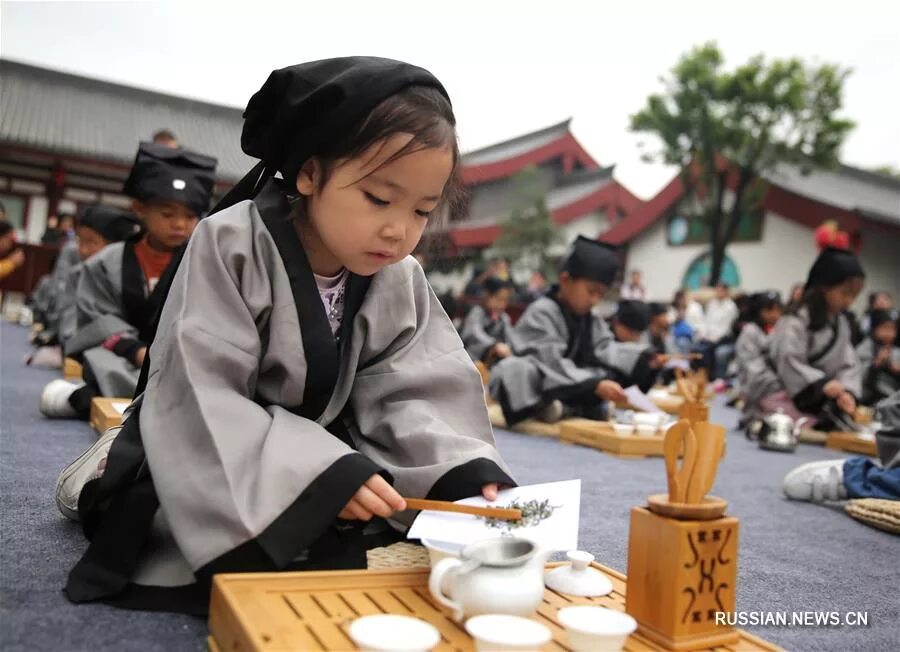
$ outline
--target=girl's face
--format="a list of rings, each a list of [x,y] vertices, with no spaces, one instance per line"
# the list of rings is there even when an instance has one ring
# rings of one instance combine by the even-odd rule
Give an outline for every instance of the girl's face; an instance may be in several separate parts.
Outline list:
[[[833,315],[839,314],[847,310],[853,303],[863,288],[864,279],[857,277],[846,280],[838,285],[825,288],[824,295],[829,313]]]
[[[774,305],[770,307],[760,309],[760,317],[764,324],[773,325],[780,319],[783,311],[781,305]]]
[[[893,321],[888,321],[881,324],[872,331],[872,336],[875,341],[881,345],[886,346],[891,345],[896,340],[897,334],[897,324]]]
[[[333,276],[343,267],[358,275],[371,276],[386,266],[402,260],[415,249],[432,212],[437,208],[453,168],[453,154],[450,146],[442,149],[422,149],[381,165],[412,139],[409,134],[396,134],[366,151],[360,157],[338,163],[329,173],[324,184],[321,183],[323,171],[321,164],[313,158],[298,172],[297,189],[307,200],[306,215],[297,222],[297,229],[314,273]]]
[[[106,246],[108,242],[102,235],[90,227],[84,226],[78,226],[76,229],[78,251],[81,260],[85,261],[92,257]]]
[[[508,288],[504,288],[492,294],[486,295],[484,299],[484,306],[489,313],[498,313],[506,311],[512,296],[512,291]]]
[[[190,237],[199,220],[196,214],[185,205],[179,202],[144,203],[135,201],[133,205],[133,211],[142,221],[150,244],[158,249],[171,251],[176,249],[186,242]]]

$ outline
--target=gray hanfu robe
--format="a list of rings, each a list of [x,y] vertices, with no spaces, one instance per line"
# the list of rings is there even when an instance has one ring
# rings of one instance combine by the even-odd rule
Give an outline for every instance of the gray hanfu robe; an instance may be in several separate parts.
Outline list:
[[[134,470],[145,467],[144,484],[130,486],[120,494],[125,504],[141,503],[153,522],[147,538],[119,542],[142,525],[130,526],[134,508],[108,511],[106,537],[97,538],[70,577],[66,593],[75,601],[122,598],[126,604],[186,611],[206,609],[211,573],[290,569],[315,555],[318,542],[338,531],[338,543],[345,528],[335,517],[373,473],[387,476],[401,495],[452,500],[479,493],[488,482],[513,484],[494,442],[479,375],[418,264],[410,257],[367,278],[350,275],[345,319],[334,341],[307,262],[288,218],[290,208],[271,182],[254,201],[243,201],[199,223],[173,280],[151,349],[148,383],[111,449],[107,469],[98,486],[135,477]],[[142,549],[132,570],[111,583],[95,566],[119,567],[109,556],[132,555]],[[316,409],[311,388],[330,375],[333,386]],[[170,587],[161,595],[199,594],[188,606],[171,597],[154,606],[160,587]],[[368,284],[353,313],[354,283]],[[406,512],[392,524],[398,529],[412,520]],[[143,446],[146,464],[128,457]]]
[[[777,324],[771,340],[771,355],[780,381],[800,411],[816,415],[825,405],[827,398],[823,392],[824,385],[831,380],[838,380],[847,390],[859,399],[862,391],[862,378],[861,367],[852,344],[850,326],[845,315],[840,315],[824,327],[814,332],[809,329],[809,314],[806,307],[801,307],[796,314],[784,315]]]
[[[68,243],[60,251],[51,273],[42,279],[34,294],[33,306],[36,317],[44,326],[40,339],[46,342],[55,341],[58,336],[59,323],[63,312],[73,304],[74,298],[69,281],[72,271],[81,265],[81,261],[76,243]]]
[[[156,310],[145,279],[134,253],[134,240],[110,244],[83,264],[77,279],[76,304],[77,324],[72,335],[66,338],[64,349],[66,355],[80,357],[96,382],[96,390],[100,396],[131,398],[134,394],[140,370],[132,361],[134,352],[143,346],[146,339],[144,334]],[[122,345],[118,351],[111,351],[101,345],[113,335],[122,335]]]
[[[755,414],[757,405],[761,399],[783,389],[770,354],[771,335],[765,333],[756,322],[748,322],[742,329],[737,339],[735,356],[737,365],[740,390],[746,402],[746,412]]]
[[[487,358],[491,348],[498,343],[508,344],[512,349],[516,349],[515,333],[509,316],[504,312],[497,319],[493,319],[482,306],[475,305],[468,313],[461,329],[460,335],[466,350],[473,361],[487,362]]]
[[[887,367],[875,368],[872,363],[879,350],[879,345],[871,338],[867,338],[856,349],[863,372],[863,389],[861,399],[866,405],[873,405],[877,402],[892,395],[900,389],[900,376],[894,373]],[[900,347],[895,346],[891,348],[891,353],[888,365],[900,365]]]
[[[492,369],[489,387],[490,395],[501,404],[507,422],[511,425],[529,417],[544,404],[556,399],[573,406],[599,405],[602,401],[593,394],[600,380],[609,379],[625,384],[631,384],[632,376],[640,361],[651,352],[646,344],[616,342],[608,325],[601,317],[591,314],[576,316],[565,310],[555,298],[555,288],[549,296],[543,297],[530,304],[515,326],[515,333],[519,343],[513,356],[500,361]]]

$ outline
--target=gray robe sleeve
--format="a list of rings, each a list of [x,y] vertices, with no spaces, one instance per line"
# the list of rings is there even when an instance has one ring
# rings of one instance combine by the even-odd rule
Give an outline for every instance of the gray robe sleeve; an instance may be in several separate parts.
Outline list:
[[[350,398],[358,428],[359,450],[394,477],[396,487],[402,495],[452,500],[478,494],[482,485],[492,482],[514,484],[495,446],[480,377],[465,351],[460,338],[418,265],[403,263],[396,265],[391,275],[403,272],[407,278],[399,279],[378,273],[357,319],[353,337],[363,342],[360,363]]]
[[[755,405],[764,397],[779,391],[781,384],[769,357],[769,348],[766,335],[754,322],[744,326],[736,342],[736,359],[741,390],[750,406]]]
[[[137,329],[127,322],[121,298],[121,269],[124,244],[117,243],[109,246],[84,263],[78,281],[76,297],[77,323],[77,330],[68,342],[67,355],[79,353],[100,345],[112,335],[121,334],[133,339],[138,335]]]
[[[497,339],[488,333],[483,326],[487,316],[485,310],[480,306],[474,306],[467,315],[460,334],[466,350],[473,361],[484,360],[488,351],[497,343]]]
[[[254,401],[264,345],[259,332],[276,328],[298,328],[297,323],[269,323],[270,308],[254,308],[275,297],[291,303],[289,287],[275,295],[272,280],[279,272],[285,286],[287,279],[273,242],[238,231],[252,228],[249,216],[242,227],[239,219],[218,228],[206,221],[199,223],[171,287],[150,354],[151,365],[140,417],[142,438],[161,507],[179,549],[194,571],[228,554],[249,554],[252,549],[281,569],[322,535],[361,485],[381,469],[317,423],[276,405],[266,408]],[[303,350],[292,351],[294,364],[306,364]]]
[[[778,376],[786,390],[801,410],[814,412],[821,408],[824,399],[822,389],[829,379],[826,373],[808,363],[809,352],[808,347],[809,336],[805,322],[797,315],[785,315],[779,321],[773,334],[772,354]]]
[[[862,391],[863,369],[848,336],[846,342],[843,346],[840,358],[839,367],[835,377],[844,387],[848,391],[854,395],[858,401],[862,396]],[[845,333],[850,333],[850,324],[846,316],[842,315],[843,324],[841,326]]]

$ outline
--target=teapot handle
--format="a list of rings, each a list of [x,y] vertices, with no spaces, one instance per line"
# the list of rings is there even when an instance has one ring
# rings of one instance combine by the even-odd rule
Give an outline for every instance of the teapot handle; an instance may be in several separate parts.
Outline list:
[[[452,577],[468,573],[479,566],[478,562],[469,561],[465,562],[457,558],[451,558],[441,559],[432,569],[429,579],[429,590],[433,597],[441,604],[453,610],[455,620],[461,621],[464,615],[463,607],[461,603],[454,600],[443,592],[442,588],[445,577]]]

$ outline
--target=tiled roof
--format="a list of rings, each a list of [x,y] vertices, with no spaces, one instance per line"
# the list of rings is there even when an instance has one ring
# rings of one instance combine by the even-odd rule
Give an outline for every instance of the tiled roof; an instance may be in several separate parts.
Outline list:
[[[463,154],[461,162],[463,167],[489,164],[517,156],[545,145],[565,136],[569,133],[570,118],[555,125],[482,148]]]
[[[149,140],[155,131],[165,128],[174,132],[184,147],[218,158],[218,175],[222,180],[237,181],[255,162],[240,150],[242,110],[61,72],[3,59],[0,67],[0,142],[15,145],[128,165],[132,164],[139,140]]]

